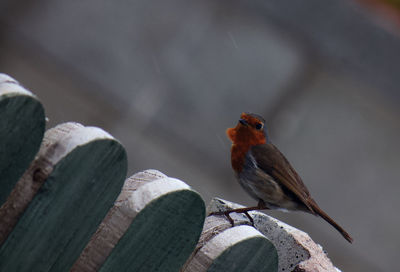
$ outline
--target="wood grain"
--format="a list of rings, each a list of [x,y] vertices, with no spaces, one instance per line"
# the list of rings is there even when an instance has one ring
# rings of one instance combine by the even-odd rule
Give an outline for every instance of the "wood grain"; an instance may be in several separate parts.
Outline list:
[[[178,271],[195,247],[201,232],[205,215],[205,206],[201,197],[182,181],[168,177],[156,170],[148,170],[136,174],[125,181],[124,187],[113,208],[111,209],[71,271]]]
[[[120,191],[126,175],[127,164],[126,153],[122,146],[107,133],[98,128],[86,127],[76,123],[65,123],[47,131],[37,158],[21,179],[9,198],[10,202],[1,211],[2,219],[0,229],[8,231],[15,225],[8,237],[0,249],[0,271],[65,271],[69,269],[77,258],[117,197]]]
[[[0,178],[0,206],[3,205],[18,180],[26,170],[38,151],[44,134],[45,126],[45,119],[44,110],[41,104],[35,96],[23,87],[11,77],[0,73]]]
[[[278,267],[278,259],[277,252],[273,244],[263,235],[253,227],[248,225],[244,225],[246,222],[242,220],[238,225],[232,227],[228,220],[220,216],[207,216],[201,237],[196,249],[180,271],[183,272],[224,271],[235,271],[239,272],[244,271],[277,271]]]

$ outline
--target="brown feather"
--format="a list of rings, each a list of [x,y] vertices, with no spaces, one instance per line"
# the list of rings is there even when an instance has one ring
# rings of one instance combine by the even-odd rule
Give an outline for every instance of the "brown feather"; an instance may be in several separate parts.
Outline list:
[[[352,243],[353,240],[349,234],[338,224],[331,218],[320,208],[319,207],[313,199],[310,203],[315,213],[321,217],[331,225],[338,231],[342,234],[342,235],[348,242]]]
[[[265,122],[261,116],[249,113],[242,113],[241,119],[235,128],[231,128],[227,129],[227,135],[233,142],[231,150],[231,162],[241,185],[249,194],[263,203],[269,208],[282,208],[292,210],[302,210],[320,216],[340,232],[347,241],[352,242],[350,235],[322,210],[311,197],[309,192],[300,177],[282,153],[269,141],[266,130],[261,129]]]
[[[249,149],[257,162],[257,166],[277,181],[282,186],[296,195],[301,202],[309,209],[309,212],[320,216],[342,234],[345,239],[351,243],[353,240],[347,232],[323,211],[311,197],[309,192],[300,177],[281,152],[271,143],[253,146]]]
[[[295,194],[309,210],[313,213],[313,208],[309,205],[308,201],[310,197],[310,194],[300,177],[281,152],[271,143],[266,143],[266,144],[251,146],[251,152],[255,159],[258,167],[277,180],[280,184],[291,192]]]

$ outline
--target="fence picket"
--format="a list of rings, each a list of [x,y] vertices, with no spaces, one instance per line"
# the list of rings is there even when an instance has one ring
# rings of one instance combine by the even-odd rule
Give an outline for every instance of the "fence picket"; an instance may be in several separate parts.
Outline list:
[[[0,266],[0,271],[69,271],[73,272],[118,271],[156,271],[207,272],[230,271],[238,272],[255,271],[337,271],[319,245],[315,244],[307,234],[260,212],[249,212],[254,220],[254,226],[249,226],[249,220],[242,214],[230,214],[235,221],[235,227],[223,216],[205,216],[205,205],[200,195],[179,179],[171,178],[156,170],[147,170],[136,174],[125,180],[127,168],[127,159],[125,150],[119,142],[106,132],[97,127],[86,127],[72,122],[59,125],[49,130],[44,135],[45,117],[43,108],[38,99],[8,75],[0,74]],[[208,208],[210,212],[242,207],[237,204],[214,198]]]
[[[7,75],[0,73],[0,178],[0,206],[4,203],[18,180],[27,168],[39,149],[45,129],[45,119],[44,110],[41,104],[34,95],[25,89],[16,81]]]
[[[180,272],[212,272],[223,271],[244,272],[249,271],[270,272],[277,271],[278,267],[278,259],[277,252],[273,244],[257,230],[253,227],[248,225],[245,221],[237,221],[234,227],[223,217],[219,216],[208,216],[205,221],[203,231],[195,251],[182,268]]]
[[[110,211],[94,236],[71,271],[178,271],[194,249],[201,232],[205,215],[205,205],[200,196],[180,180],[170,178],[155,170],[149,170],[138,173],[126,180],[124,187],[115,205]]]
[[[23,212],[18,222],[0,249],[0,271],[64,271],[69,269],[77,258],[118,195],[125,177],[127,166],[126,153],[122,146],[107,133],[98,128],[84,126],[74,123],[65,123],[47,131],[37,158],[32,164],[30,168],[21,179],[24,184],[23,189],[36,182],[43,183],[25,209],[18,211],[16,218]],[[17,194],[13,200],[17,202],[24,198]],[[8,207],[14,207],[11,203]]]

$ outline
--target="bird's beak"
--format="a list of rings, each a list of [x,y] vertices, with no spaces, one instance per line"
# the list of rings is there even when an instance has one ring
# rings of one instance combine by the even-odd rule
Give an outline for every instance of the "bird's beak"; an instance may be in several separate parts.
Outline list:
[[[243,119],[239,119],[239,121],[242,125],[247,126],[248,125],[247,121]]]

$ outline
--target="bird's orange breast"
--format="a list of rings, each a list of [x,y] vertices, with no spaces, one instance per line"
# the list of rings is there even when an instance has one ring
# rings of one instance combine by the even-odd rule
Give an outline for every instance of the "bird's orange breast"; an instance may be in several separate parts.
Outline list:
[[[252,129],[239,124],[234,128],[228,128],[226,132],[228,137],[232,141],[231,154],[231,160],[232,168],[238,173],[242,172],[245,162],[246,154],[252,146],[266,143],[266,139],[264,133],[260,131],[253,131]]]

